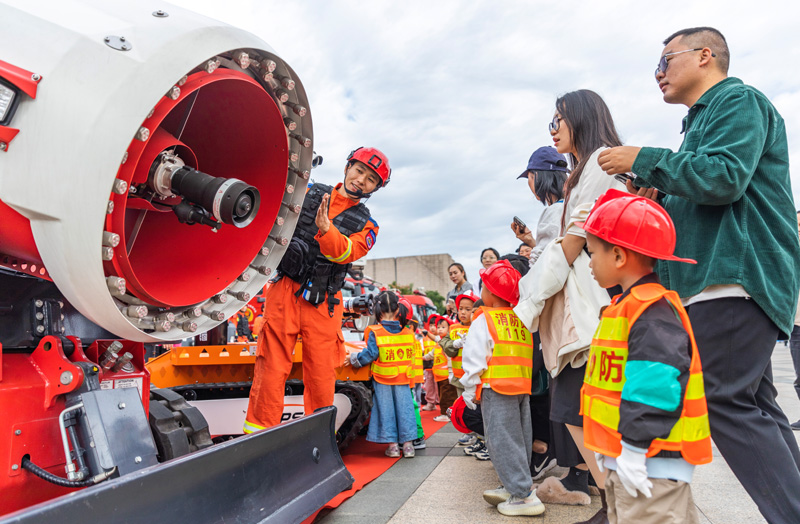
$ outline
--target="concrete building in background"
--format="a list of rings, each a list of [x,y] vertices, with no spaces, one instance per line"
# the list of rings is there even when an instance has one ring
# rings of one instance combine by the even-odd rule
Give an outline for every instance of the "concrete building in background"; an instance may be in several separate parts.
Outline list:
[[[405,286],[413,284],[414,288],[425,288],[425,290],[435,290],[444,296],[453,286],[448,275],[448,268],[455,260],[448,254],[434,254],[391,258],[367,259],[365,265],[364,274],[383,284],[388,285],[392,282]]]

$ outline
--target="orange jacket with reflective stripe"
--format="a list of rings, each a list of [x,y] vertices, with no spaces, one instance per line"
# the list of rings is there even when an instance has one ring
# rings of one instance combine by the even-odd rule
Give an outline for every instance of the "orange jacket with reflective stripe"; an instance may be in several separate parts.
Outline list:
[[[391,334],[381,326],[369,326],[369,331],[364,331],[367,338],[370,332],[374,333],[379,351],[378,359],[371,363],[371,369],[373,377],[377,382],[388,385],[413,385],[414,377],[414,369],[413,364],[417,343],[413,331],[407,327],[397,334]]]
[[[532,376],[533,338],[530,332],[521,322],[511,307],[505,308],[496,308],[480,307],[486,317],[486,321],[489,333],[494,343],[492,354],[488,362],[488,367],[481,376],[481,382],[490,386],[493,391],[506,395],[530,394]],[[479,399],[481,387],[477,389],[476,395]]]
[[[461,378],[464,374],[462,366],[462,354],[463,348],[459,348],[457,356],[452,358],[452,367],[453,373],[456,378]],[[454,341],[459,339],[461,334],[468,332],[470,326],[466,326],[459,324],[455,324],[450,327],[449,336]]]
[[[647,308],[663,297],[671,303],[690,339],[692,350],[689,379],[684,395],[681,416],[666,439],[654,439],[646,455],[651,457],[662,451],[679,451],[687,462],[696,465],[712,462],[710,432],[700,358],[690,322],[677,294],[673,291],[669,291],[659,284],[650,283],[635,286],[624,300],[618,303],[613,302],[605,310],[592,342],[583,386],[581,392],[581,412],[584,422],[584,440],[587,448],[612,457],[618,457],[621,451],[621,435],[618,431],[621,397],[625,379],[625,367],[628,356],[628,336],[630,328]]]

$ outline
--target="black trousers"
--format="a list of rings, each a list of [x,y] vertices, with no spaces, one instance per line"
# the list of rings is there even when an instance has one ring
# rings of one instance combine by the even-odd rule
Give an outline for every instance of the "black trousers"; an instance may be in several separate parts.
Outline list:
[[[771,524],[800,524],[800,451],[787,419],[775,400],[777,392],[773,384],[771,355],[780,331],[753,300],[742,298],[723,298],[693,304],[687,308],[697,342],[702,363],[712,438],[737,478],[757,505],[764,518]]]
[[[790,347],[790,352],[793,362],[795,373],[794,388],[797,394],[798,398],[800,398],[800,326],[795,325],[791,334],[789,343]]]

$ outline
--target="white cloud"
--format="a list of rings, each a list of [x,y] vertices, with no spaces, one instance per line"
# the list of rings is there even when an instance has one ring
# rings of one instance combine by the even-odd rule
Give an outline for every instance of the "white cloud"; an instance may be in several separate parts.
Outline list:
[[[183,0],[174,3],[244,28],[264,38],[295,70],[308,92],[315,129],[315,150],[326,158],[323,166],[314,172],[314,179],[333,183],[340,178],[346,154],[359,144],[379,147],[388,155],[393,168],[392,184],[367,203],[382,228],[371,258],[447,252],[464,264],[475,282],[481,249],[490,245],[502,252],[514,251],[518,243],[508,228],[514,214],[533,227],[541,210],[523,181],[516,179],[534,148],[551,143],[547,128],[557,95],[580,88],[594,89],[605,98],[625,143],[677,148],[685,107],[664,105],[652,77],[665,36],[681,28],[705,25],[715,26],[727,36],[732,56],[730,72],[769,95],[786,120],[793,164],[800,161],[800,77],[794,70],[800,58],[800,41],[795,26],[800,9],[795,2],[685,2],[657,3],[626,0],[603,2],[541,2],[371,1],[291,2],[240,0]],[[800,197],[800,180],[794,177],[794,194]]]

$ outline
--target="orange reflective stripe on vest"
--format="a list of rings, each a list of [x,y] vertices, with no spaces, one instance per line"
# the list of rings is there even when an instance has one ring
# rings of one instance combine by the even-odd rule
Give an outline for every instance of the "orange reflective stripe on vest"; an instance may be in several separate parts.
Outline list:
[[[533,338],[530,332],[522,323],[511,308],[494,308],[482,307],[490,334],[494,343],[492,355],[488,362],[488,367],[481,376],[481,382],[490,386],[492,390],[498,393],[507,395],[530,394],[531,390],[533,346]]]
[[[680,452],[689,463],[697,465],[711,462],[710,431],[700,358],[689,318],[676,293],[665,289],[659,284],[644,284],[633,288],[625,299],[607,307],[593,338],[583,386],[581,393],[581,413],[584,419],[584,439],[586,447],[608,456],[617,457],[621,451],[621,436],[618,431],[620,415],[619,410],[622,392],[625,382],[625,367],[628,357],[628,336],[630,328],[645,310],[663,297],[672,304],[690,338],[692,349],[690,375],[684,396],[681,416],[665,439],[654,439],[646,455],[650,458],[663,450]]]
[[[414,378],[414,370],[413,363],[417,344],[413,332],[408,328],[404,328],[399,334],[392,334],[381,326],[370,326],[369,330],[374,333],[379,350],[379,358],[370,365],[374,380],[380,383],[390,385],[412,385]]]
[[[464,374],[462,366],[462,354],[463,348],[459,348],[457,356],[452,358],[452,365],[453,375],[457,378],[461,378]],[[451,340],[459,340],[461,334],[468,332],[470,326],[465,326],[460,324],[456,324],[451,326],[449,334]]]

